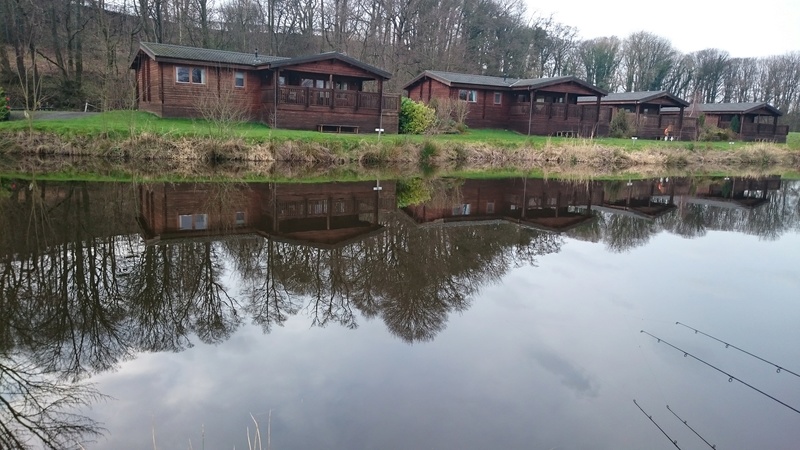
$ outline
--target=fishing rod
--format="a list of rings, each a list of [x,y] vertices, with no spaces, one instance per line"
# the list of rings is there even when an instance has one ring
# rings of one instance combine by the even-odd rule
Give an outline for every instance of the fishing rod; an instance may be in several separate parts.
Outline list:
[[[732,344],[730,344],[715,337],[680,322],[676,322],[676,325],[680,325],[693,330],[697,334],[701,334],[717,341],[725,345],[726,348],[731,347],[735,349],[759,360],[766,363],[771,365],[776,368],[776,372],[779,373],[783,371],[787,372],[797,377],[800,377],[800,374],[794,372],[758,356],[740,348]]]
[[[662,342],[684,354],[684,357],[689,356],[698,361],[704,364],[729,377],[728,381],[731,382],[735,380],[773,400],[799,414],[800,414],[800,410],[797,409],[768,394],[752,385],[709,363],[675,346],[666,341],[643,330],[639,331],[648,335],[655,339],[660,343]]]
[[[698,437],[711,448],[716,450],[716,446],[710,443],[705,439],[695,430],[690,426],[689,426],[687,421],[680,418],[669,406],[670,405],[666,405],[666,408],[687,427]]]
[[[677,440],[673,440],[658,424],[652,417],[652,416],[647,414],[637,402],[634,398],[633,400],[634,404],[638,407],[643,414],[661,431],[674,446],[680,450],[680,448],[677,444]]]

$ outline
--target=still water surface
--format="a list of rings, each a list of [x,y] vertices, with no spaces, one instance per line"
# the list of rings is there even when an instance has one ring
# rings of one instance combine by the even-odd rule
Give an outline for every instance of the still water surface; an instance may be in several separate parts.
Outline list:
[[[309,184],[115,183],[67,183],[3,180],[0,198],[0,303],[0,365],[5,393],[25,376],[9,377],[20,363],[58,376],[58,385],[90,381],[106,398],[82,412],[108,430],[86,449],[247,449],[257,421],[264,449],[675,449],[656,424],[684,449],[708,448],[669,408],[717,449],[797,449],[800,428],[800,379],[679,324],[686,324],[800,374],[800,182],[770,178],[694,178],[582,182],[534,179],[377,181]],[[4,423],[13,423],[6,407],[0,407]],[[16,403],[25,400],[21,394],[4,394]]]

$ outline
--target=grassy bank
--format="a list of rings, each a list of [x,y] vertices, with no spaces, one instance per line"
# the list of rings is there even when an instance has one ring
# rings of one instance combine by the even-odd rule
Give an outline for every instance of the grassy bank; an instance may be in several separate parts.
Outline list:
[[[620,172],[663,173],[666,169],[708,172],[734,172],[743,170],[793,171],[800,167],[800,135],[792,133],[787,144],[706,142],[673,142],[619,139],[588,139],[531,137],[500,130],[474,130],[458,135],[413,136],[405,135],[344,135],[292,130],[273,130],[261,124],[240,124],[224,130],[209,122],[185,119],[160,119],[150,114],[133,111],[118,111],[64,120],[20,120],[0,123],[0,153],[8,155],[27,155],[26,165],[49,164],[40,158],[49,156],[96,157],[111,161],[146,162],[162,170],[182,170],[194,174],[202,164],[235,162],[245,164],[247,173],[274,172],[274,165],[289,168],[332,167],[347,170],[376,166],[392,166],[404,173],[406,168],[436,170],[494,169],[513,167],[519,170],[550,172],[609,173]]]

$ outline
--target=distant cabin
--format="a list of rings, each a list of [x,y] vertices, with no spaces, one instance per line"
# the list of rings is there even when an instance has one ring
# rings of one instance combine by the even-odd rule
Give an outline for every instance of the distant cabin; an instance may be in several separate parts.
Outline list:
[[[684,139],[691,140],[695,138],[695,124],[694,119],[686,120],[684,112],[689,103],[666,91],[639,91],[637,92],[611,93],[601,99],[601,105],[611,107],[611,117],[617,114],[627,114],[629,123],[633,128],[633,135],[645,139]],[[591,104],[596,101],[594,97],[582,97],[578,99],[578,104]],[[660,114],[663,108],[673,108],[676,112],[675,114],[665,115]]]
[[[787,125],[778,125],[778,120],[782,113],[775,107],[765,102],[747,102],[743,103],[710,103],[693,105],[689,108],[697,115],[703,114],[705,125],[713,126],[734,131],[742,141],[765,141],[782,143],[786,142],[789,129]],[[663,108],[662,115],[674,115],[680,112],[675,108]],[[738,120],[738,131],[733,128]]]
[[[600,99],[606,95],[605,91],[573,76],[545,78],[523,79],[426,70],[407,83],[403,88],[410,99],[428,104],[445,99],[461,100],[468,103],[469,109],[465,122],[470,128],[510,129],[527,135],[580,136],[604,136],[608,134],[608,117],[601,114]],[[578,104],[578,97],[594,97],[594,103]]]
[[[135,70],[137,106],[140,110],[149,111],[161,117],[200,117],[202,108],[210,98],[242,107],[250,120],[263,122],[277,128],[314,130],[338,132],[375,132],[379,127],[390,133],[397,133],[400,95],[384,93],[384,83],[392,77],[390,73],[337,52],[291,58],[190,47],[147,42],[141,42],[130,64],[130,69]]]

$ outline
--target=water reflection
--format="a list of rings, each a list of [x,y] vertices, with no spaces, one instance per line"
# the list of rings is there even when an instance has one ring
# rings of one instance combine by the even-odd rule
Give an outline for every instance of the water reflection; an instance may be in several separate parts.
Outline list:
[[[140,352],[177,352],[191,347],[194,338],[204,343],[224,343],[245,323],[255,323],[267,334],[294,315],[307,314],[313,326],[339,325],[355,329],[361,320],[381,320],[393,335],[408,343],[430,341],[443,331],[451,314],[466,311],[479,291],[499,281],[514,267],[536,266],[543,255],[559,253],[568,239],[600,243],[613,252],[627,252],[644,244],[663,231],[694,239],[712,230],[732,231],[772,239],[799,227],[800,185],[773,177],[757,179],[721,178],[600,181],[566,181],[533,179],[384,181],[307,184],[275,183],[154,183],[150,184],[2,181],[0,200],[0,358],[2,383],[53,376],[63,390],[92,374],[108,371]],[[58,417],[79,433],[93,431],[84,417]],[[543,366],[559,372],[565,364],[556,354],[538,357]],[[569,380],[577,389],[594,390],[584,379]],[[12,429],[2,436],[9,442],[22,431]],[[64,397],[74,399],[71,392],[52,389]],[[8,405],[1,414],[14,417]],[[90,400],[97,393],[84,391]]]

